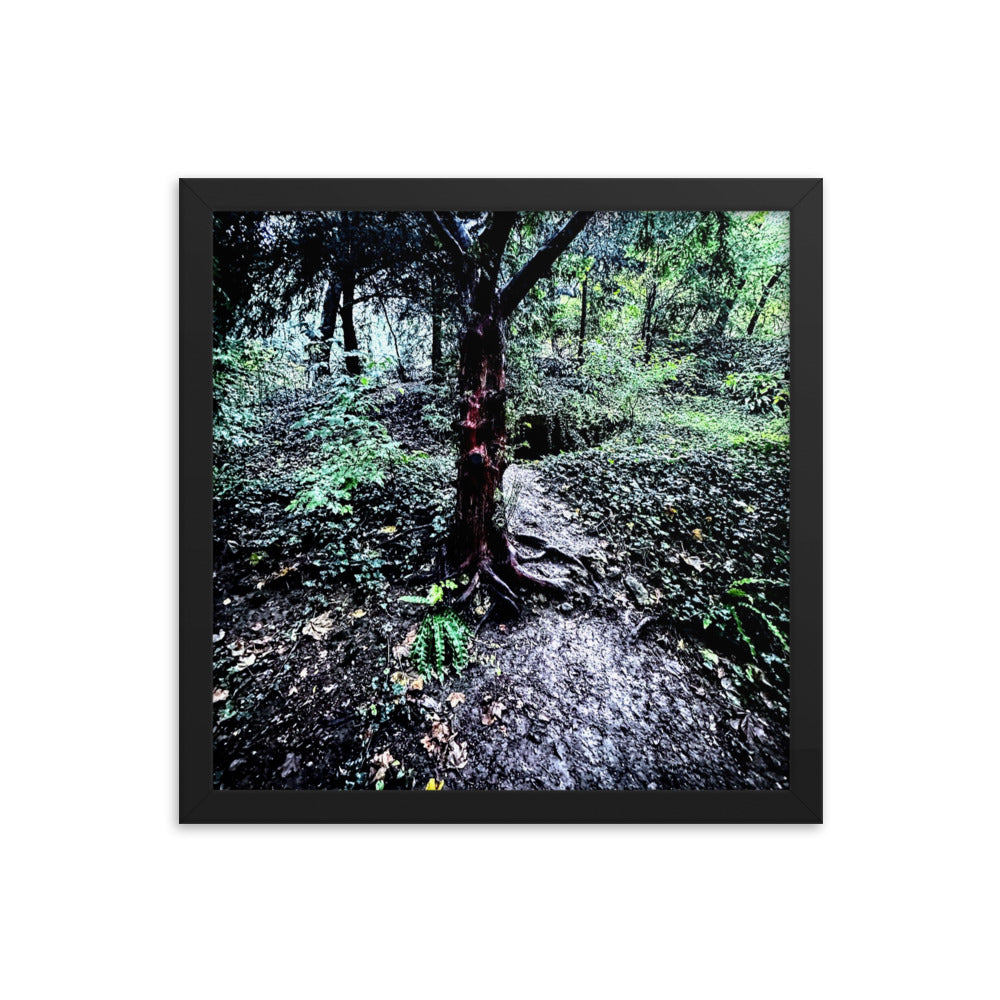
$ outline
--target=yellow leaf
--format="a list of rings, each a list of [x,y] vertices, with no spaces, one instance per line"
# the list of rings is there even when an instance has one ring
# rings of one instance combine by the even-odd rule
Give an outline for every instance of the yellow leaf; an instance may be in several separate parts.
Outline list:
[[[433,791],[441,790],[443,788],[444,784],[443,780],[433,779],[432,777],[424,790]]]
[[[396,532],[397,528],[394,526],[384,526],[379,529],[379,532],[385,534],[390,535]]]
[[[702,535],[701,529],[695,528],[697,529],[693,529],[693,534],[696,540],[701,541],[703,540]]]
[[[360,608],[351,613],[351,617],[358,619],[366,615],[366,611]]]

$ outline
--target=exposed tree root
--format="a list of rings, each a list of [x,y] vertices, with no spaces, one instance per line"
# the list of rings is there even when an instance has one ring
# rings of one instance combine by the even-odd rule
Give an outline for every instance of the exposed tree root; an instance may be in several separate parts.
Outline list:
[[[480,574],[478,570],[472,575],[472,577],[469,584],[456,600],[455,604],[464,604],[471,596],[479,582],[480,578]]]
[[[562,596],[566,596],[566,590],[562,585],[554,581],[530,573],[522,568],[514,552],[511,550],[508,557],[508,572],[513,574],[519,582]]]
[[[559,596],[567,597],[567,590],[561,583],[530,573],[522,565],[512,545],[505,539],[506,551],[494,556],[480,556],[469,582],[455,601],[456,605],[464,604],[471,598],[477,587],[484,586],[495,599],[507,606],[517,615],[523,611],[522,602],[517,591],[540,590]],[[567,561],[585,568],[574,556],[550,546],[545,546],[546,550],[550,550]],[[467,557],[458,568],[457,573],[469,568],[476,562],[475,557]]]
[[[507,583],[505,583],[493,570],[489,565],[482,567],[482,575],[490,584],[494,590],[498,592],[498,595],[515,608],[519,608],[519,603],[516,595]]]
[[[549,543],[545,540],[537,536],[518,533],[513,537],[523,544],[533,548],[542,550],[539,555],[520,556],[520,562],[531,562],[553,557],[561,561],[577,567],[589,578],[591,577],[590,571],[578,557]]]
[[[549,543],[541,537],[525,533],[519,533],[515,532],[512,537],[523,544],[536,549],[545,549],[549,547]]]

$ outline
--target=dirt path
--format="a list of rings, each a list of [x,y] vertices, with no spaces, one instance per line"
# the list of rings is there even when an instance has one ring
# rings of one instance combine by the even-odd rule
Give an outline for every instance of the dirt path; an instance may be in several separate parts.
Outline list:
[[[602,553],[597,540],[585,532],[570,509],[545,490],[536,468],[510,467],[504,488],[520,483],[520,498],[510,525],[516,530],[541,537],[596,569],[594,582],[585,582],[581,572],[562,561],[541,560],[535,565],[545,575],[575,583],[573,598],[534,605],[519,622],[483,625],[477,640],[478,663],[455,686],[467,699],[456,707],[450,724],[459,737],[468,741],[468,765],[449,771],[449,786],[508,789],[667,788],[787,788],[787,738],[774,723],[748,716],[738,707],[711,666],[702,663],[700,653],[682,650],[675,634],[637,638],[637,627],[647,612],[623,582],[628,576]]]

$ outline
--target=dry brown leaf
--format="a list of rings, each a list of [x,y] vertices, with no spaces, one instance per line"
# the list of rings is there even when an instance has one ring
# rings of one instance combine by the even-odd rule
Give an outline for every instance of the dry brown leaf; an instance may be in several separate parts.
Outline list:
[[[317,640],[323,639],[334,627],[334,623],[331,609],[327,610],[320,615],[308,622],[302,629],[302,635],[311,637]]]
[[[447,699],[448,703],[453,707],[458,704],[466,701],[465,694],[460,692],[452,692]]]
[[[438,752],[438,748],[428,735],[424,735],[420,741],[429,754],[434,755]]]
[[[419,675],[413,679],[410,684],[410,690],[419,691],[423,690],[423,677]]]
[[[215,688],[213,691],[213,704],[218,702],[225,701],[229,695],[228,689],[223,689]]]

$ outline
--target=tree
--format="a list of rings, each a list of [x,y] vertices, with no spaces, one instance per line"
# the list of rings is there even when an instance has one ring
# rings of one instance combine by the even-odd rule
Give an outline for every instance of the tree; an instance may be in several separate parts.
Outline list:
[[[427,212],[425,216],[448,255],[461,313],[458,385],[460,400],[456,515],[448,548],[448,560],[457,572],[468,571],[472,579],[458,600],[466,600],[481,581],[515,610],[520,606],[513,588],[522,583],[560,592],[558,585],[524,571],[509,537],[496,521],[496,504],[507,462],[505,347],[510,316],[527,294],[583,228],[593,212],[577,212],[500,288],[500,268],[517,213],[499,211],[468,222],[453,213]]]
[[[787,266],[786,264],[781,264],[776,270],[766,285],[758,301],[746,331],[748,336],[752,336],[754,332],[756,325],[771,293]]]

